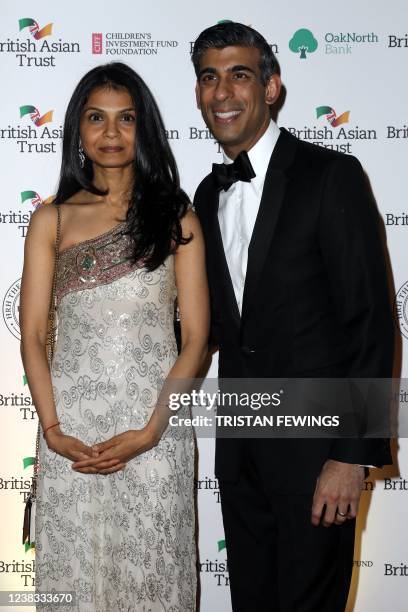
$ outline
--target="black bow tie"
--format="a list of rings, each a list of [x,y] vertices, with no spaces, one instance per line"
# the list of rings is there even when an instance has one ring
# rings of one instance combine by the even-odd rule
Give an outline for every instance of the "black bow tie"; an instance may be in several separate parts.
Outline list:
[[[212,173],[215,184],[218,191],[222,190],[226,191],[230,188],[232,184],[238,181],[250,182],[256,175],[253,169],[247,153],[246,151],[241,151],[232,164],[213,164],[212,169]]]

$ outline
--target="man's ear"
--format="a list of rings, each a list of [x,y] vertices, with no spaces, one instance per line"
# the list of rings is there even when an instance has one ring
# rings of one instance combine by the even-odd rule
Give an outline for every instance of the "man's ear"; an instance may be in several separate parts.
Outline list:
[[[279,97],[281,89],[281,80],[279,74],[273,74],[269,79],[265,89],[265,102],[269,105],[274,104]]]
[[[199,109],[201,109],[200,98],[199,88],[199,84],[197,80],[195,88],[196,101],[197,107]]]

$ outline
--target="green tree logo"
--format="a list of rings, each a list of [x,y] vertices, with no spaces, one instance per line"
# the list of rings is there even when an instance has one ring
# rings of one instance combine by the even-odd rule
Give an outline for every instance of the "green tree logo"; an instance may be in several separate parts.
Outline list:
[[[292,52],[296,53],[300,53],[300,59],[307,59],[307,52],[311,53],[315,52],[318,46],[318,42],[314,37],[312,32],[307,29],[298,29],[294,34],[292,38],[289,43],[289,47]]]

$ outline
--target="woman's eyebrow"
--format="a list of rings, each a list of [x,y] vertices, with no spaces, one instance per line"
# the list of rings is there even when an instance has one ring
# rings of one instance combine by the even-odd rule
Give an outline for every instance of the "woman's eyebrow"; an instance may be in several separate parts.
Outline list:
[[[89,110],[93,110],[101,112],[103,112],[106,110],[97,107],[91,106],[83,108],[85,111]],[[135,111],[135,107],[127,107],[129,108],[120,109],[118,112]]]

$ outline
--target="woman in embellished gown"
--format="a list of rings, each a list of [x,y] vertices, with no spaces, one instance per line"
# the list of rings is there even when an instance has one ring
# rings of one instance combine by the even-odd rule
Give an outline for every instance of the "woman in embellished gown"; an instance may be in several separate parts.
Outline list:
[[[41,426],[35,534],[37,592],[74,592],[77,603],[65,609],[92,612],[194,612],[196,597],[195,518],[193,488],[194,464],[193,429],[169,427],[168,389],[172,380],[182,385],[197,375],[206,355],[208,327],[208,298],[201,230],[184,192],[180,189],[176,165],[166,139],[164,127],[152,95],[138,74],[122,63],[96,67],[83,77],[70,100],[65,120],[61,177],[54,203],[40,208],[32,217],[26,241],[20,308],[23,362]],[[51,367],[46,358],[47,323],[55,263],[56,340]],[[182,348],[178,356],[173,324],[176,295],[181,317]],[[178,415],[188,415],[188,408],[181,408]],[[55,245],[59,243],[59,256],[55,257]],[[55,608],[38,605],[37,610]]]

